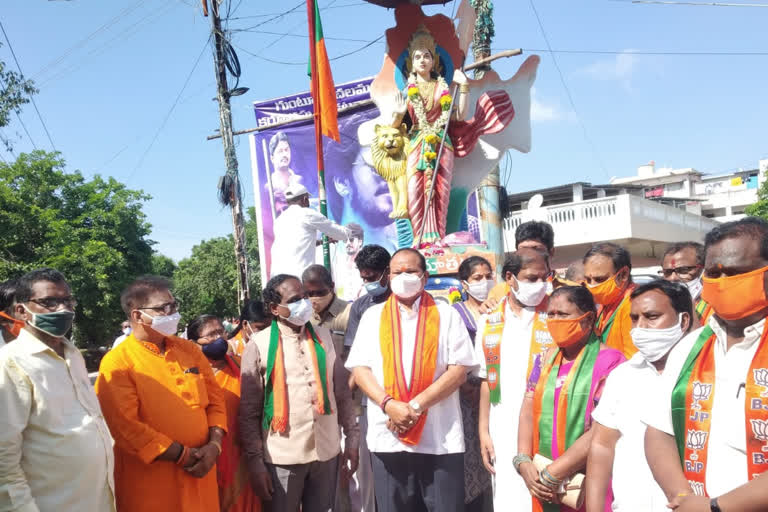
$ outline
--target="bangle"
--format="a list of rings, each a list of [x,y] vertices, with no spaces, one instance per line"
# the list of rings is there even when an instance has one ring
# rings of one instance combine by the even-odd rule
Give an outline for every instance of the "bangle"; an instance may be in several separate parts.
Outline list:
[[[381,401],[380,406],[381,410],[386,414],[385,408],[389,401],[393,400],[393,398],[391,395],[387,394],[383,400]]]
[[[209,444],[212,444],[218,449],[218,453],[220,456],[223,450],[222,444],[219,441],[211,440],[210,439]]]
[[[181,453],[175,462],[178,466],[183,467],[185,467],[186,463],[188,460],[189,452],[189,448],[185,446],[182,446],[182,450]]]
[[[561,486],[562,480],[559,480],[552,476],[547,467],[546,467],[541,470],[540,475],[540,479],[543,484],[548,487],[554,489],[556,489]]]
[[[532,460],[530,456],[526,454],[517,454],[513,459],[513,465],[515,469],[518,473],[520,473],[520,469],[519,469],[522,464],[528,462],[532,462]]]

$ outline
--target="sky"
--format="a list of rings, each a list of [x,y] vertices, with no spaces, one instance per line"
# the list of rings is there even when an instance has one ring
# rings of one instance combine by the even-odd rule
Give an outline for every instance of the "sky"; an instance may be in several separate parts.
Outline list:
[[[605,183],[612,177],[629,176],[650,159],[665,167],[691,167],[713,173],[757,167],[759,158],[768,158],[768,41],[765,37],[768,8],[636,4],[621,0],[495,0],[495,51],[522,47],[525,56],[496,61],[494,67],[504,79],[515,73],[526,55],[539,54],[542,58],[533,92],[532,150],[527,154],[512,152],[503,180],[511,193],[577,181]],[[231,233],[231,213],[217,203],[216,184],[225,170],[222,142],[206,140],[219,126],[211,45],[207,45],[211,20],[202,16],[199,0],[4,0],[0,19],[26,76],[34,79],[41,92],[34,98],[56,149],[62,153],[69,170],[112,177],[153,196],[145,208],[157,251],[180,261],[199,241]],[[251,88],[247,94],[232,99],[234,129],[255,127],[252,102],[308,90],[306,8],[278,17],[300,1],[232,0],[228,29],[242,66],[240,85]],[[358,0],[318,0],[330,58],[360,49],[394,25],[393,12]],[[377,74],[385,50],[383,41],[331,62],[336,83]],[[32,139],[26,136],[17,118],[4,131],[5,136],[15,138],[15,153],[52,148],[34,108],[28,104],[20,116]],[[246,206],[254,205],[247,137],[235,137]],[[442,6],[424,6],[426,14],[453,14],[454,1]],[[8,46],[1,38],[0,59],[15,68]],[[15,157],[0,149],[6,161]]]

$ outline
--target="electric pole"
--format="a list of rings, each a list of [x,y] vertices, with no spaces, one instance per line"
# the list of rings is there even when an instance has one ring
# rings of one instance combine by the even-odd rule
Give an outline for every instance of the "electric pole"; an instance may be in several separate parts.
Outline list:
[[[226,164],[226,175],[221,178],[219,185],[219,199],[224,204],[230,206],[232,215],[235,253],[238,269],[238,302],[241,307],[249,297],[249,277],[243,211],[237,159],[234,145],[230,99],[231,93],[227,84],[227,69],[226,58],[227,50],[231,48],[221,28],[221,20],[219,16],[219,0],[212,0],[211,7],[212,36],[214,44],[215,69],[217,84],[217,97],[219,108],[220,128]]]

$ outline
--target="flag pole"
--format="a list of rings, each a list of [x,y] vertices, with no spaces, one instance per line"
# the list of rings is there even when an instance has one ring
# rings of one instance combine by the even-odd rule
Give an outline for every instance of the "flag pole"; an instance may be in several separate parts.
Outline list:
[[[317,157],[318,181],[318,196],[320,204],[320,212],[323,216],[328,217],[327,208],[327,199],[325,185],[324,160],[322,140],[322,127],[321,108],[319,94],[319,78],[317,70],[317,54],[315,16],[315,0],[307,0],[307,5],[310,51],[311,79],[311,91],[313,102],[316,153]],[[322,239],[323,261],[324,265],[330,272],[331,268],[329,240],[327,236],[323,235]]]

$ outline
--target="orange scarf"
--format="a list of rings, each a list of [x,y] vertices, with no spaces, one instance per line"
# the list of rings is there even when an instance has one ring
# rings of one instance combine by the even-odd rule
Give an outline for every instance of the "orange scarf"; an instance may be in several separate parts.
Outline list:
[[[432,296],[422,291],[419,307],[410,386],[407,385],[403,368],[402,333],[399,308],[396,296],[392,293],[383,307],[380,324],[380,345],[383,361],[384,387],[387,394],[391,395],[393,399],[407,403],[433,383],[437,361],[440,319],[437,306]],[[406,432],[399,434],[399,440],[408,445],[418,445],[426,422],[427,413],[425,410],[413,427]]]
[[[715,351],[716,336],[710,327],[706,325],[688,356],[672,393],[672,416],[676,442],[685,475],[696,495],[706,496],[706,472],[713,403],[715,392],[732,392],[732,390],[715,390]],[[768,329],[765,328],[747,374],[744,387],[747,477],[750,481],[768,469],[768,397]]]
[[[629,314],[631,309],[631,305],[630,296],[636,285],[632,284],[626,290],[622,299],[611,310],[604,307],[600,310],[596,324],[596,333],[603,343],[610,348],[613,348],[622,352],[628,360],[638,351],[631,339],[630,332],[632,326]]]
[[[265,382],[264,418],[262,426],[264,431],[286,432],[289,422],[288,393],[282,341],[276,319],[272,323]],[[307,350],[311,360],[314,380],[315,398],[315,407],[317,414],[322,415],[332,414],[328,393],[326,363],[326,352],[310,323],[306,323],[305,329],[307,340]]]
[[[501,346],[503,330],[505,323],[505,314],[508,297],[504,297],[495,310],[487,316],[482,339],[482,346],[486,362],[487,374],[487,380],[490,392],[490,402],[495,404],[501,401],[500,371],[501,363]],[[553,343],[546,324],[546,313],[548,300],[544,300],[536,309],[533,322],[526,379],[530,376],[536,356],[544,354]]]

